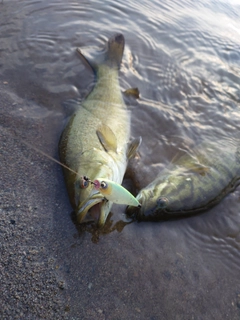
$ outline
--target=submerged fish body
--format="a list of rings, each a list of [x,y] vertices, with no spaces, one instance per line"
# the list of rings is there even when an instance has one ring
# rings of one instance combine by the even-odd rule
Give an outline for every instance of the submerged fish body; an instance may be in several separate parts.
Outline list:
[[[100,192],[90,183],[82,178],[85,176],[92,180],[100,177],[111,180],[121,185],[126,168],[128,159],[135,151],[137,147],[137,143],[135,140],[132,145],[128,143],[130,136],[130,114],[123,100],[119,84],[118,73],[122,58],[124,47],[124,38],[122,34],[118,34],[108,40],[106,49],[98,58],[97,62],[91,63],[91,67],[93,68],[96,75],[96,82],[94,88],[72,116],[62,134],[59,145],[60,160],[73,171],[63,168],[65,180],[71,203],[76,213],[78,222],[83,222],[89,212],[95,215],[99,212],[98,225],[103,226],[111,208],[112,202],[106,200]]]
[[[203,143],[190,154],[187,153],[182,156],[174,163],[172,163],[159,174],[155,180],[139,192],[138,196],[136,197],[142,206],[139,210],[133,207],[128,207],[127,213],[140,221],[157,221],[183,217],[202,212],[212,207],[216,204],[220,202],[222,198],[232,191],[238,185],[240,176],[240,149],[238,145],[226,139],[215,143]]]

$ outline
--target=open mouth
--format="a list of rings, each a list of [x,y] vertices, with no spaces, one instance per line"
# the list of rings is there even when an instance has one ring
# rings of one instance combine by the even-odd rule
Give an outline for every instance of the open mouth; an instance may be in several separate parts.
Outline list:
[[[89,198],[80,205],[77,211],[77,219],[79,223],[90,222],[95,222],[99,227],[103,226],[111,209],[112,203],[105,199],[103,197],[100,193],[95,193],[89,200]]]
[[[100,217],[101,208],[102,204],[102,202],[100,202],[94,205],[88,210],[87,214],[87,218],[90,220],[92,219],[94,221],[98,222]]]

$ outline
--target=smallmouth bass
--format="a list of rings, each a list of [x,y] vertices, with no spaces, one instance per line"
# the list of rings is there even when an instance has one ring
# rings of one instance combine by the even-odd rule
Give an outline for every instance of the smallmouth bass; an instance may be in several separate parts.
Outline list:
[[[140,191],[136,197],[142,206],[139,210],[131,206],[127,208],[127,214],[133,217],[140,221],[158,221],[184,217],[199,213],[207,210],[221,201],[225,196],[236,188],[240,182],[240,144],[227,139],[214,142],[205,142],[193,150],[193,154],[185,154],[165,168],[157,177],[154,181]]]
[[[66,185],[71,203],[76,213],[78,222],[81,223],[92,217],[97,221],[99,227],[103,226],[114,202],[107,201],[99,191],[87,180],[89,179],[93,181],[99,177],[121,184],[127,165],[128,159],[134,155],[142,139],[136,139],[129,143],[130,135],[130,111],[128,111],[123,99],[119,84],[118,74],[123,54],[125,41],[122,34],[117,34],[108,40],[104,52],[101,52],[95,61],[90,63],[81,53],[79,49],[78,50],[85,62],[89,63],[94,71],[96,76],[96,82],[94,88],[72,116],[69,121],[62,134],[59,144],[59,153],[61,162],[66,166],[63,168]]]

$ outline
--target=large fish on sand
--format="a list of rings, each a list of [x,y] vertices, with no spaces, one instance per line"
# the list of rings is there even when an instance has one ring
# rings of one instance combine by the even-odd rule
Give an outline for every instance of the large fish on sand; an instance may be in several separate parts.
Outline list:
[[[96,82],[94,88],[72,116],[62,134],[59,145],[60,161],[72,170],[63,167],[65,180],[71,203],[76,213],[78,222],[80,223],[93,218],[98,221],[98,226],[103,226],[110,211],[112,206],[112,202],[105,199],[89,180],[93,180],[98,178],[107,179],[115,182],[121,185],[129,157],[134,155],[140,143],[141,139],[136,139],[129,143],[130,135],[130,111],[128,111],[123,99],[119,84],[118,75],[124,49],[124,38],[122,34],[117,34],[108,40],[105,50],[100,53],[94,61],[90,63],[78,50],[85,62],[90,64],[96,76]]]
[[[240,144],[227,139],[220,141],[207,143],[203,143],[198,147],[195,148],[191,154],[187,153],[181,156],[179,159],[172,163],[159,174],[155,180],[146,187],[142,189],[136,197],[142,206],[139,210],[134,207],[128,207],[127,212],[130,216],[134,217],[140,221],[157,221],[188,216],[204,211],[219,203],[222,198],[235,189],[239,183],[240,175]]]

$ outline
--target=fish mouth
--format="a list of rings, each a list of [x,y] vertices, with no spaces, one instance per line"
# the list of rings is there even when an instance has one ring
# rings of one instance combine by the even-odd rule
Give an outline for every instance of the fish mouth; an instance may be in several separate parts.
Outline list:
[[[141,209],[137,207],[131,206],[127,206],[126,211],[126,213],[129,217],[133,219],[137,219],[137,217],[139,214]]]
[[[141,205],[141,207],[131,206],[127,206],[126,210],[126,214],[130,217],[134,219],[137,219],[138,216],[141,215],[142,210],[143,212],[143,208],[144,200],[143,195],[139,194],[136,198],[139,202]]]
[[[77,215],[77,220],[79,223],[90,222],[94,222],[96,223],[98,227],[100,227],[104,226],[106,220],[109,214],[111,209],[112,203],[104,198],[103,197],[100,193],[96,193],[86,200],[80,204],[78,208],[76,213]]]

